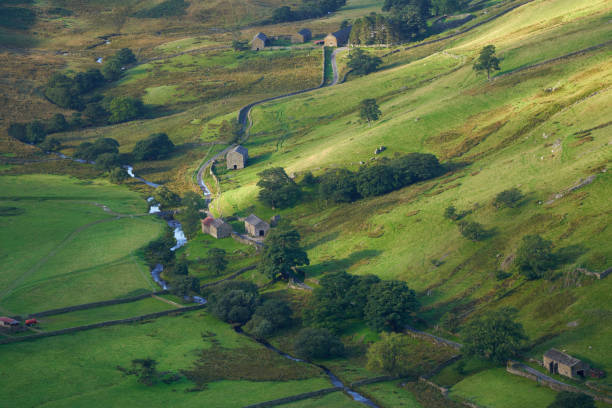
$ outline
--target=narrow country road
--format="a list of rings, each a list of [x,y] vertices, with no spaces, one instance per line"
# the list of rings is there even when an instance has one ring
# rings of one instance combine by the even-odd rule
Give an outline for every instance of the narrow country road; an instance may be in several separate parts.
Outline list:
[[[263,99],[249,104],[240,109],[238,116],[238,121],[243,130],[243,141],[248,139],[249,134],[248,134],[251,124],[249,120],[251,111],[253,107],[264,103],[280,99],[305,93],[328,86],[332,86],[338,84],[339,76],[336,60],[336,54],[347,49],[346,46],[333,51],[331,58],[333,73],[333,82],[326,86],[324,80],[319,86]],[[219,157],[224,155],[236,145],[234,144],[215,155],[200,166],[197,175],[197,182],[207,202],[212,201],[212,195],[209,188],[206,185],[203,180],[203,174],[206,168],[215,160]],[[325,61],[323,61],[323,66],[325,66]]]

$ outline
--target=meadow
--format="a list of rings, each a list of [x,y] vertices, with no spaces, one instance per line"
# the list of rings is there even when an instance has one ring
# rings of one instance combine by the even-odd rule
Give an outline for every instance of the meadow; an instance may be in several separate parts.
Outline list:
[[[147,207],[145,199],[123,187],[117,187],[103,180],[80,180],[63,176],[25,175],[1,177],[2,194],[0,202],[3,207],[20,208],[21,214],[3,217],[2,252],[1,263],[12,267],[3,269],[0,279],[2,288],[0,306],[4,313],[25,314],[66,306],[121,297],[157,289],[149,275],[148,269],[136,252],[163,231],[164,223],[157,218],[146,215]],[[105,211],[103,205],[107,206],[113,213]]]

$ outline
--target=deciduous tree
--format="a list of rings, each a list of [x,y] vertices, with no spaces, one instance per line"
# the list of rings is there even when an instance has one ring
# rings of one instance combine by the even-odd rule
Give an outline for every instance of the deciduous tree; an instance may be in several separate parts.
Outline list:
[[[474,64],[473,69],[478,72],[485,71],[489,80],[490,80],[491,71],[496,70],[500,70],[499,61],[495,54],[495,45],[487,45],[482,49],[478,58]]]
[[[299,232],[289,224],[282,222],[279,226],[271,230],[265,240],[265,246],[262,252],[260,264],[260,270],[267,276],[272,279],[289,279],[294,277],[294,268],[303,265],[309,265],[309,260],[306,252],[300,245],[301,238]]]

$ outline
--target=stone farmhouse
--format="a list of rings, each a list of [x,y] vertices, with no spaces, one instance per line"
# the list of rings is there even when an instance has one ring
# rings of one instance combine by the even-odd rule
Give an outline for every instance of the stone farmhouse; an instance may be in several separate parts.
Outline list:
[[[295,43],[305,43],[311,40],[312,38],[312,34],[311,30],[310,30],[306,28],[299,30],[298,33],[293,36],[292,37],[292,42]]]
[[[202,228],[202,232],[210,235],[218,239],[225,238],[230,236],[233,230],[231,226],[227,223],[220,219],[216,219],[210,216],[205,219],[201,221]]]
[[[252,41],[251,44],[251,49],[257,51],[262,50],[271,43],[269,39],[264,33],[260,32],[254,36]]]
[[[555,349],[549,349],[543,356],[543,363],[545,368],[552,374],[558,374],[575,379],[580,379],[586,377],[590,369],[589,365],[574,357]]]
[[[245,229],[248,234],[254,237],[264,237],[268,232],[270,228],[270,225],[253,214],[250,214],[245,220]]]
[[[248,159],[248,150],[240,145],[232,149],[227,153],[226,158],[227,169],[232,169],[234,170],[238,169],[242,169],[246,166]]]
[[[327,47],[340,47],[344,46],[348,44],[349,37],[351,32],[352,26],[348,26],[343,29],[327,35],[324,40],[324,45]]]

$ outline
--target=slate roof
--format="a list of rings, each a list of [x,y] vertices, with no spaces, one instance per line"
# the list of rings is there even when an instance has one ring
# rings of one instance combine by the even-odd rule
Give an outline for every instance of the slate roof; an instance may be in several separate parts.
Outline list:
[[[338,46],[339,45],[343,45],[347,43],[351,32],[352,26],[349,26],[337,31],[331,34],[337,39]]]
[[[212,224],[215,228],[219,228],[224,225],[226,224],[223,220],[219,219],[213,219]]]
[[[258,39],[263,40],[261,41],[267,42],[268,40],[268,38],[264,33],[260,32],[253,37],[253,40]]]
[[[305,36],[303,35],[311,35],[311,31],[309,29],[305,28],[304,28],[300,30],[299,29],[298,34]]]
[[[242,146],[240,145],[237,146],[231,150],[229,151],[232,152],[236,152],[244,156],[248,156],[248,150]]]
[[[245,219],[245,223],[252,224],[250,225],[256,226],[260,223],[264,222],[263,221],[253,214],[251,214]]]
[[[544,355],[544,356],[564,365],[571,367],[581,362],[580,360],[558,350],[554,349],[549,349]]]

